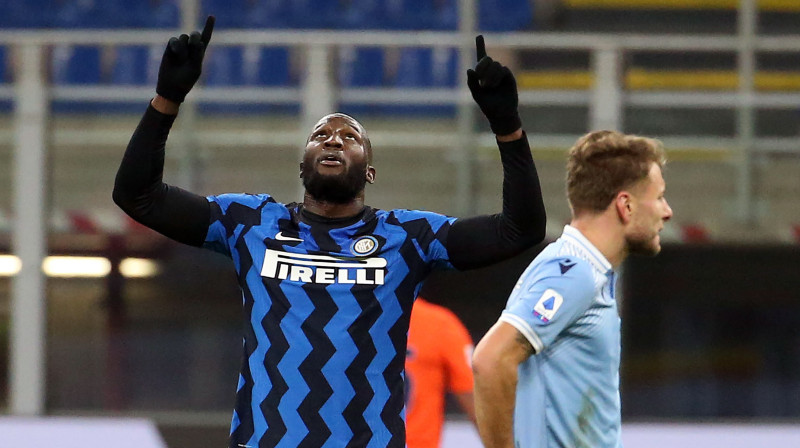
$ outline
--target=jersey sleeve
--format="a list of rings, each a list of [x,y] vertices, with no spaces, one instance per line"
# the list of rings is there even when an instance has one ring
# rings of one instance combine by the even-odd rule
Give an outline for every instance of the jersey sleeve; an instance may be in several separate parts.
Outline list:
[[[587,262],[566,257],[551,259],[520,279],[505,309],[501,315],[500,320],[513,325],[531,344],[537,354],[553,343],[559,334],[579,318],[591,305],[595,297],[595,286],[592,268]]]
[[[204,197],[163,182],[163,171],[167,138],[176,116],[159,113],[151,104],[147,109],[140,121],[130,140],[116,175],[112,195],[113,201],[132,218],[141,224],[173,240],[196,247],[201,246],[209,224],[209,207]]]
[[[254,195],[250,194],[224,194],[208,196],[207,199],[210,205],[210,223],[203,247],[230,257],[236,240],[244,227],[260,224],[262,218],[262,209],[267,203],[276,203],[269,195],[265,194]]]
[[[473,376],[471,364],[471,359],[474,346],[470,335],[466,328],[456,315],[448,310],[441,321],[444,328],[442,334],[443,338],[442,343],[443,360],[447,374],[447,389],[454,393],[472,392],[473,388]]]
[[[404,228],[411,235],[417,251],[422,259],[428,264],[441,268],[452,268],[446,244],[451,227],[457,218],[451,217],[433,212],[414,210],[394,210],[393,215],[398,224]]]

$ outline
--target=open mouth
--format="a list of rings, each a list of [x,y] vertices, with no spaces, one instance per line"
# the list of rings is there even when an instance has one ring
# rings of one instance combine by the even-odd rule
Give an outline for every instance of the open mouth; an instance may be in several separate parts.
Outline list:
[[[334,153],[329,153],[331,154],[326,154],[322,156],[318,159],[318,164],[326,166],[339,166],[343,165],[343,161],[339,155]]]

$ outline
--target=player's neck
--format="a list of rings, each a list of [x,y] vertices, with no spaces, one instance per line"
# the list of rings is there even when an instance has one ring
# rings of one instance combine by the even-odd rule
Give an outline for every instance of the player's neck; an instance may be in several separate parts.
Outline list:
[[[580,231],[583,236],[596,247],[611,264],[615,270],[627,258],[628,252],[625,243],[623,230],[614,218],[605,213],[595,214],[587,214],[572,218],[570,225]]]
[[[306,210],[317,215],[328,218],[345,218],[357,215],[362,212],[365,206],[363,194],[358,195],[352,200],[346,203],[335,203],[328,201],[322,201],[316,199],[307,193],[304,195],[303,208]]]

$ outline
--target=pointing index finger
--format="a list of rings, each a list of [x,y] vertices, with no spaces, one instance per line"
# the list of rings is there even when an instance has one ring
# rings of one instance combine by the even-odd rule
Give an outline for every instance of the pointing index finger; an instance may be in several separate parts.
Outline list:
[[[207,47],[211,37],[213,30],[215,22],[215,16],[209,15],[206,22],[201,35],[201,40],[206,48]]]
[[[476,36],[476,47],[477,61],[480,61],[483,57],[487,56],[483,35],[480,35]]]

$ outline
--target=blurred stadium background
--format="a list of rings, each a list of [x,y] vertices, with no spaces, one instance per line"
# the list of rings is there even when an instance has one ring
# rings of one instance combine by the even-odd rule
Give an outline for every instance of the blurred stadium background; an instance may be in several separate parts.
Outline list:
[[[309,125],[332,109],[352,113],[365,124],[376,147],[377,184],[368,189],[368,203],[381,208],[424,208],[459,216],[498,211],[502,175],[492,136],[465,89],[463,71],[474,62],[474,34],[485,33],[491,55],[514,68],[520,86],[521,110],[545,192],[551,239],[570,218],[563,191],[564,152],[577,137],[590,129],[609,128],[659,137],[668,147],[667,194],[676,216],[664,233],[665,250],[657,259],[629,259],[622,276],[624,341],[622,387],[625,424],[678,423],[779,424],[793,432],[800,416],[800,172],[800,1],[786,0],[4,0],[0,23],[0,408],[7,419],[42,416],[135,418],[153,421],[168,447],[225,446],[239,361],[241,318],[233,272],[224,258],[171,243],[127,220],[110,201],[113,178],[125,145],[154,91],[156,72],[167,38],[200,27],[207,13],[218,17],[200,85],[189,96],[168,145],[167,181],[204,194],[233,191],[268,192],[285,203],[300,200],[299,155]],[[447,273],[432,278],[422,291],[433,301],[447,305],[461,316],[477,341],[496,319],[515,280],[539,248],[508,262],[469,274]],[[461,417],[454,407],[449,414],[456,428]]]

